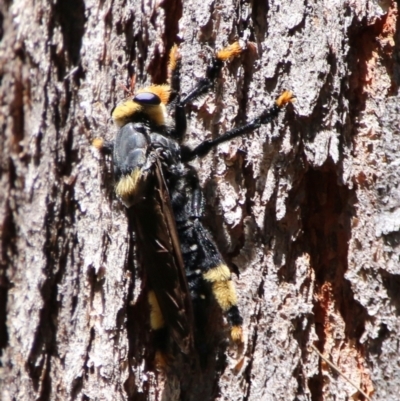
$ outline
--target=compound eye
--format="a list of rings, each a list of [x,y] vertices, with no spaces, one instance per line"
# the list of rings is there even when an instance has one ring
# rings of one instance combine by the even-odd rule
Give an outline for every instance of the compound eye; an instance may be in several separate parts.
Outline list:
[[[162,102],[161,101],[160,97],[153,93],[149,92],[142,92],[144,93],[140,93],[135,96],[134,95],[133,101],[142,105],[158,105]]]

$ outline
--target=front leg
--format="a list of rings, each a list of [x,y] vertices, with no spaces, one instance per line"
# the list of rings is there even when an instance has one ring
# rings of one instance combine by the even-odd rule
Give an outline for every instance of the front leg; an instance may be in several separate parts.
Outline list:
[[[276,100],[274,105],[269,109],[266,110],[258,117],[246,124],[229,130],[219,137],[213,140],[205,140],[193,150],[183,149],[182,156],[182,162],[188,162],[198,157],[203,157],[209,153],[211,149],[224,142],[226,142],[235,138],[249,133],[259,128],[262,124],[266,124],[272,122],[277,117],[279,113],[288,103],[292,103],[295,99],[291,91],[284,91]]]
[[[224,62],[241,54],[243,50],[238,42],[236,42],[217,52],[217,54],[212,58],[211,62],[207,68],[205,77],[201,79],[193,89],[189,91],[188,95],[181,101],[182,106],[190,103],[206,93],[211,89],[223,66]]]
[[[180,95],[180,80],[181,58],[177,45],[173,46],[169,54],[168,73],[168,82],[171,88],[171,105],[175,104],[174,128],[170,131],[175,140],[181,141],[186,133],[187,125],[185,106],[206,93],[211,89],[223,66],[224,62],[231,58],[238,56],[243,50],[237,41],[218,52],[212,59],[207,68],[205,76],[189,91],[188,95],[181,100]]]

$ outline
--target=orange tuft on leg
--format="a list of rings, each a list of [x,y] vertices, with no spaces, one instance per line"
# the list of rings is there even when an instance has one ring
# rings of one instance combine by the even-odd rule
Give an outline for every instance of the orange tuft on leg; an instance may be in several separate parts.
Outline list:
[[[181,56],[179,52],[179,48],[178,45],[174,44],[174,45],[171,49],[169,54],[168,71],[168,76],[170,77],[173,71],[176,69],[177,63],[181,58]]]
[[[296,99],[291,91],[289,91],[285,90],[277,99],[276,101],[276,105],[281,108],[285,106],[285,105],[289,103],[293,103],[295,100]]]
[[[92,142],[92,147],[93,145],[96,149],[101,150],[103,148],[104,144],[104,140],[105,139],[97,137],[99,138],[95,138]]]
[[[230,58],[236,57],[241,54],[243,49],[241,47],[238,41],[228,46],[217,52],[217,59],[224,61],[228,60]]]

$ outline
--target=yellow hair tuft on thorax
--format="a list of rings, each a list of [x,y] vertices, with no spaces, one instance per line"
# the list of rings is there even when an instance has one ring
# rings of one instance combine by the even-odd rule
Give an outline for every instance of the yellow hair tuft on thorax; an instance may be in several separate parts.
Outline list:
[[[142,111],[142,106],[130,99],[117,105],[112,113],[112,117],[117,126],[121,127],[125,125],[132,117],[135,114]]]

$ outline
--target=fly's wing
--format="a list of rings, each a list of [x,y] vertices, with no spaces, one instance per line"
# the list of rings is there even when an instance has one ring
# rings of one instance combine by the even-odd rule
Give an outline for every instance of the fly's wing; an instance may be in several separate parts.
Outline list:
[[[168,191],[157,156],[155,161],[146,178],[146,194],[143,200],[134,205],[133,209],[137,238],[139,259],[146,270],[148,279],[155,294],[166,324],[170,331],[173,338],[183,353],[188,354],[193,350],[193,316],[191,300],[186,278],[184,265],[174,217]]]

